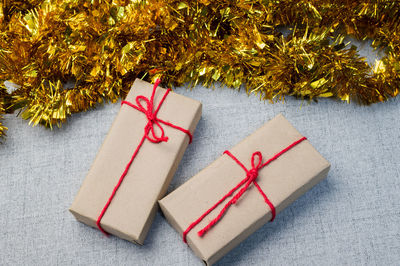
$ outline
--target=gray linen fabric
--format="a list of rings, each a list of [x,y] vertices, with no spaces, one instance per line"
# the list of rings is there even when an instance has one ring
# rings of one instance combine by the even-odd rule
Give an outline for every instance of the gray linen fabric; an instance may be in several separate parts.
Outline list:
[[[219,265],[392,265],[398,264],[400,260],[400,175],[399,165],[400,149],[400,103],[398,98],[383,104],[376,104],[369,107],[347,104],[329,99],[309,104],[289,97],[285,103],[272,104],[261,102],[254,96],[248,97],[245,93],[218,87],[214,90],[198,87],[191,91],[183,87],[175,91],[203,102],[203,115],[195,134],[194,140],[186,152],[169,190],[173,190],[214,160],[225,150],[238,142],[281,111],[311,142],[332,165],[328,178],[316,186],[279,215],[275,221],[266,225],[221,260]],[[0,147],[0,265],[202,265],[162,216],[158,213],[144,246],[138,246],[114,237],[106,238],[99,231],[77,222],[67,210],[79,188],[120,106],[115,104],[103,106],[83,114],[74,115],[62,128],[51,131],[42,127],[31,128],[26,122],[14,115],[7,115],[5,123],[9,128],[8,137]]]

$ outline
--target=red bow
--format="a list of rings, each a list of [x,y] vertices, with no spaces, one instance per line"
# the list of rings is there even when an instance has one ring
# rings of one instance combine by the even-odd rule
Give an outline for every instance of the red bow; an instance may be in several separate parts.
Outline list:
[[[157,143],[165,141],[168,141],[168,137],[165,136],[164,130],[160,123],[175,127],[175,126],[158,118],[157,114],[166,97],[170,91],[170,89],[167,90],[155,111],[153,111],[154,107],[154,103],[155,89],[153,90],[150,100],[146,97],[142,95],[137,96],[135,100],[136,102],[136,106],[130,102],[126,101],[122,101],[120,105],[126,104],[145,114],[148,121],[144,129],[145,133],[146,139],[153,143]],[[161,132],[161,136],[157,136],[154,129],[154,124],[159,128]],[[154,85],[154,88],[157,88],[161,80],[157,79]],[[143,106],[141,101],[146,102],[146,108]],[[150,131],[152,136],[151,138],[149,135]]]

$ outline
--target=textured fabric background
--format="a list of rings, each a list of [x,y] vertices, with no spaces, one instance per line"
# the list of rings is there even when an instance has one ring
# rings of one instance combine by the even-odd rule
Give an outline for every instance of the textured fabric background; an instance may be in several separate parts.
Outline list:
[[[316,186],[279,215],[275,221],[266,225],[221,260],[218,265],[376,265],[394,265],[400,262],[400,175],[399,165],[400,149],[400,98],[368,107],[344,103],[328,99],[311,104],[290,98],[284,103],[269,104],[260,101],[254,96],[247,97],[246,93],[218,87],[213,91],[199,86],[191,91],[177,87],[178,92],[203,102],[203,115],[196,131],[194,141],[187,150],[169,190],[173,190],[214,160],[225,150],[238,142],[281,111],[311,142],[332,165],[328,178]],[[100,107],[87,113],[75,115],[62,128],[51,131],[41,127],[32,128],[20,118],[13,115],[6,115],[5,125],[9,127],[8,136],[0,148],[0,265],[203,265],[182,242],[180,237],[158,213],[144,246],[138,246],[114,237],[106,238],[99,231],[77,222],[67,210],[79,188],[119,109],[119,103]],[[374,59],[367,47],[369,59]]]

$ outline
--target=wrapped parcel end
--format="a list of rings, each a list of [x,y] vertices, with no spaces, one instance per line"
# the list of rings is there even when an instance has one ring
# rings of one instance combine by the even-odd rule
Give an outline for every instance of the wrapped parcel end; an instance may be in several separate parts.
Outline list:
[[[215,161],[174,191],[159,201],[162,210],[170,224],[179,232],[197,256],[209,265],[214,263],[267,222],[274,219],[276,214],[280,212],[308,190],[325,178],[331,165],[312,146],[309,141],[296,130],[282,115],[278,115],[255,132],[231,149],[227,151]]]
[[[192,136],[201,115],[201,103],[168,90],[158,87],[158,82],[154,85],[137,79],[134,83],[121,108],[90,170],[72,204],[70,210],[77,220],[93,227],[98,228],[105,234],[111,234],[142,245],[157,210],[157,200],[163,197]]]

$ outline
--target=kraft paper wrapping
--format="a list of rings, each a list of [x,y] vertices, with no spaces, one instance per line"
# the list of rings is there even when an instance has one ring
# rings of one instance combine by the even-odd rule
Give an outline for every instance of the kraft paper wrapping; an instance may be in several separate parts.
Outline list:
[[[250,235],[270,220],[272,216],[271,211],[256,187],[252,184],[235,205],[231,206],[220,221],[203,236],[198,236],[197,232],[215,218],[223,207],[232,197],[228,198],[187,234],[188,244],[197,256],[209,265],[213,264]],[[170,224],[181,234],[193,222],[246,177],[246,173],[233,159],[226,155],[222,156],[174,191],[159,201],[162,210]],[[257,182],[276,208],[276,213],[280,212],[326,176],[331,165],[312,147],[309,141],[305,140],[259,171]],[[261,151],[264,162],[295,141],[303,137],[282,115],[278,115],[229,151],[250,170],[251,166],[251,156],[256,151]]]
[[[183,132],[162,124],[169,141],[156,144],[145,140],[139,152],[133,162],[126,177],[123,181],[101,221],[102,228],[109,233],[138,244],[142,244],[153,220],[157,209],[157,202],[166,192],[168,186],[189,143],[189,137]],[[145,114],[125,104],[121,108],[93,164],[71,206],[70,210],[77,220],[97,229],[96,221],[106,203],[132,155],[144,134],[144,128],[148,121]],[[193,133],[200,118],[202,106],[200,102],[194,100],[175,93],[170,92],[158,112],[157,117],[186,129]],[[139,95],[143,95],[150,99],[154,85],[137,79],[125,99],[136,105],[135,99]],[[155,109],[166,90],[158,87],[156,91],[154,102]],[[160,133],[156,126],[156,133]]]

